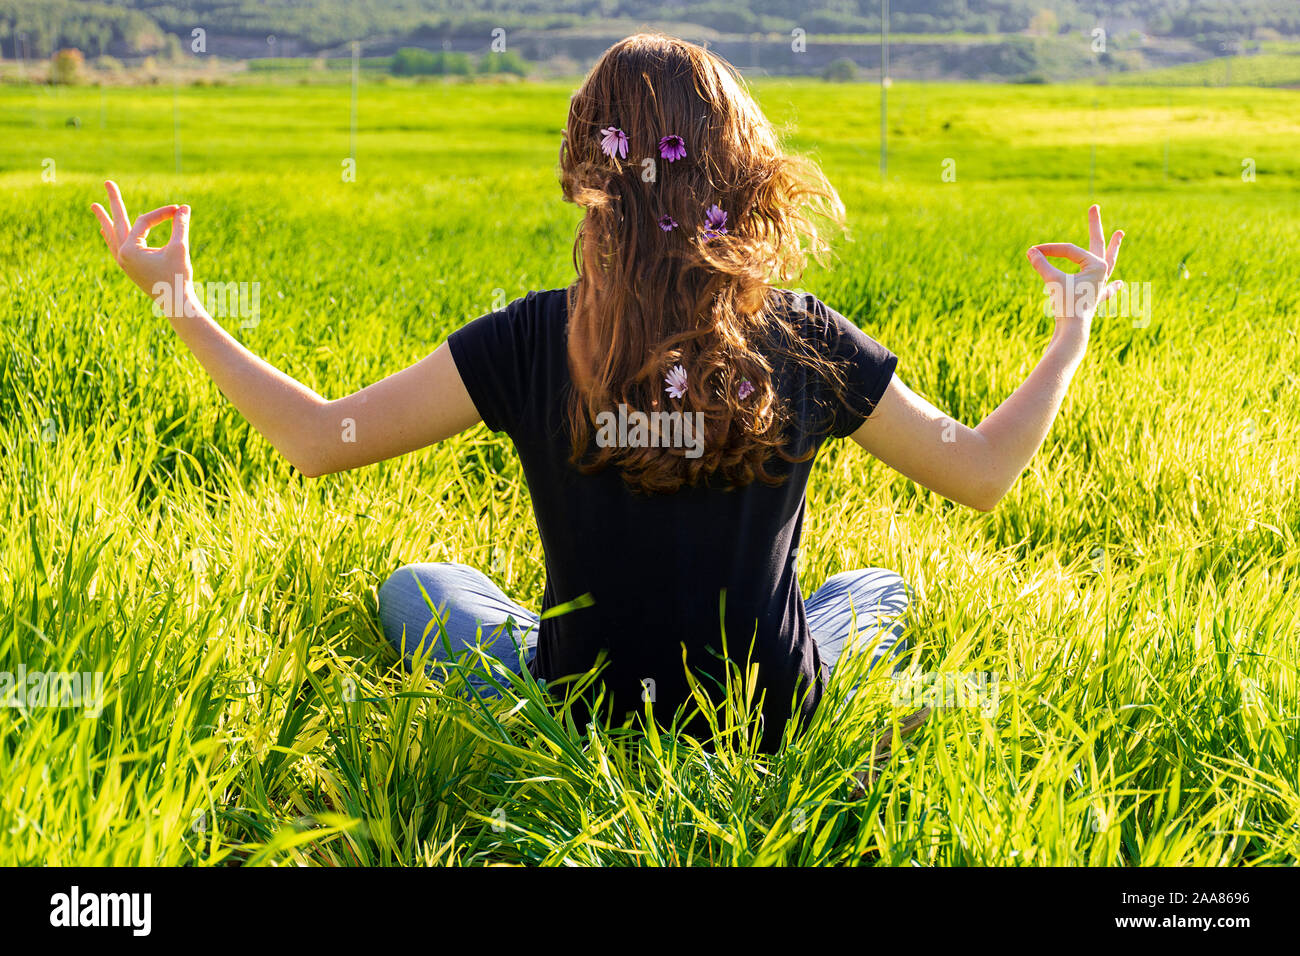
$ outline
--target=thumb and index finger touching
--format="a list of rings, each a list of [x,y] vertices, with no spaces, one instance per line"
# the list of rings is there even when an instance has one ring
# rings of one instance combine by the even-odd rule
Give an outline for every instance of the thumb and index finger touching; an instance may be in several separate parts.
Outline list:
[[[101,234],[115,256],[127,242],[142,248],[145,244],[149,231],[155,226],[170,219],[174,220],[169,245],[184,245],[188,243],[190,209],[188,205],[169,204],[144,213],[133,222],[129,217],[117,184],[110,180],[105,183],[111,210],[111,215],[97,202],[90,207],[99,221]]]
[[[1073,243],[1063,242],[1038,244],[1029,248],[1027,257],[1031,265],[1046,282],[1062,282],[1066,275],[1048,262],[1048,257],[1063,258],[1085,268],[1092,266],[1104,265],[1106,277],[1113,272],[1124,233],[1118,230],[1112,235],[1109,244],[1105,242],[1101,221],[1099,206],[1094,204],[1089,210],[1089,249],[1084,249]]]

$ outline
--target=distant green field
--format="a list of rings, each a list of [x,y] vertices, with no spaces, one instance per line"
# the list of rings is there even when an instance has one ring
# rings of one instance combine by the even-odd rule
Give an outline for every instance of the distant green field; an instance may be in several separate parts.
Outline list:
[[[0,708],[0,862],[66,864],[772,863],[959,864],[1294,864],[1300,854],[1298,419],[1300,415],[1300,109],[1288,90],[898,84],[890,94],[888,180],[880,181],[878,90],[813,82],[768,82],[757,93],[794,148],[820,158],[848,205],[851,236],[801,282],[898,353],[901,378],[971,425],[1006,397],[1042,352],[1051,330],[1024,250],[1034,241],[1082,241],[1089,200],[1126,236],[1118,276],[1142,289],[1150,314],[1098,318],[1090,353],[1043,451],[1000,507],[987,516],[948,505],[850,447],[830,446],[814,470],[801,564],[805,594],[838,569],[894,567],[927,592],[914,624],[923,672],[991,675],[1000,691],[994,711],[944,706],[859,801],[849,796],[872,733],[897,712],[888,679],[849,701],[838,678],[812,730],[767,762],[724,747],[707,758],[695,743],[564,726],[537,702],[475,707],[397,668],[376,627],[375,587],[404,561],[457,559],[481,566],[524,604],[539,605],[545,574],[524,480],[507,440],[480,429],[402,460],[312,482],[297,476],[229,406],[107,256],[88,208],[110,175],[122,184],[132,213],[170,201],[191,203],[197,280],[260,283],[257,323],[227,323],[252,349],[328,396],[339,396],[415,361],[496,300],[568,283],[576,210],[559,202],[554,169],[570,84],[362,86],[353,184],[340,175],[351,145],[347,86],[117,89],[0,88],[0,670],[104,672],[103,712]]]
[[[1288,52],[1267,52],[1262,54],[1221,57],[1177,66],[1139,72],[1118,74],[1110,78],[1110,82],[1123,85],[1167,86],[1239,86],[1300,87],[1300,51],[1292,50]]]

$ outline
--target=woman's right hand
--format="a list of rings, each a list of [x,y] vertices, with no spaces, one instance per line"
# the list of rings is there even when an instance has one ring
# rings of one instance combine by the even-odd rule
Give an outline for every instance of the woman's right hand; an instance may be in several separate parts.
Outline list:
[[[1086,251],[1068,242],[1031,246],[1027,258],[1047,284],[1056,306],[1056,333],[1036,367],[1019,387],[974,429],[955,421],[894,377],[874,411],[852,437],[858,444],[898,472],[953,501],[985,511],[992,509],[1012,486],[1041,445],[1061,405],[1070,382],[1085,353],[1091,319],[1098,306],[1120,290],[1121,282],[1106,283],[1114,269],[1122,234],[1117,231],[1106,246],[1098,206],[1090,208],[1090,248]],[[1069,259],[1082,267],[1078,273],[1063,273],[1047,262],[1049,256]]]
[[[188,232],[190,208],[186,205],[167,205],[143,214],[133,222],[128,215],[119,189],[113,181],[107,181],[105,186],[112,211],[111,215],[98,203],[92,204],[92,210],[100,221],[100,232],[115,260],[130,279],[155,300],[169,317],[178,318],[187,301],[193,275],[188,246]],[[150,229],[169,219],[174,219],[170,240],[165,246],[159,248],[149,247],[147,240]]]
[[[1123,232],[1117,230],[1106,245],[1101,222],[1099,206],[1094,204],[1089,210],[1089,249],[1085,250],[1072,243],[1044,243],[1029,247],[1027,257],[1031,265],[1046,282],[1047,292],[1051,299],[1058,328],[1064,325],[1079,326],[1086,332],[1097,309],[1123,286],[1119,281],[1106,284],[1115,267]],[[1048,263],[1048,257],[1064,258],[1082,267],[1078,273],[1064,273]]]

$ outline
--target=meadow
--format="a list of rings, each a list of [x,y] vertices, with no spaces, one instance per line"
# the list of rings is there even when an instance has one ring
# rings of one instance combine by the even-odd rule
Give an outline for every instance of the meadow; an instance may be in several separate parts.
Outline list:
[[[1148,291],[1149,316],[1099,316],[1088,357],[1040,455],[995,512],[976,514],[912,485],[848,443],[828,446],[813,472],[800,568],[805,593],[845,567],[894,567],[926,592],[911,621],[919,672],[988,677],[997,687],[996,707],[942,706],[857,799],[852,790],[874,734],[907,710],[886,678],[849,700],[840,674],[811,729],[769,759],[729,740],[712,755],[691,739],[574,726],[524,678],[498,703],[475,702],[398,667],[377,626],[375,589],[402,562],[457,559],[482,567],[523,603],[538,607],[546,574],[521,471],[507,439],[478,428],[434,448],[352,473],[311,480],[296,474],[232,409],[107,255],[88,205],[116,178],[133,214],[166,202],[190,202],[196,279],[259,283],[259,315],[226,323],[253,351],[334,398],[425,356],[454,327],[528,290],[567,284],[576,211],[560,202],[554,168],[571,83],[361,85],[354,183],[341,175],[352,148],[349,87],[269,82],[220,89],[0,87],[0,673],[103,672],[103,709],[0,708],[0,863],[153,865],[698,864],[1295,864],[1300,848],[1298,414],[1300,410],[1300,108],[1289,90],[896,84],[890,93],[888,174],[881,180],[877,87],[766,80],[755,91],[793,149],[819,158],[847,203],[849,234],[800,282],[900,354],[899,377],[954,416],[975,425],[1027,375],[1051,336],[1040,286],[1023,255],[1031,242],[1084,240],[1088,202],[1126,234],[1118,276]]]
[[[1283,48],[1248,56],[1226,56],[1170,67],[1121,74],[1112,78],[1113,83],[1164,86],[1171,85],[1228,86],[1232,84],[1271,87],[1300,87],[1300,52],[1289,45]]]

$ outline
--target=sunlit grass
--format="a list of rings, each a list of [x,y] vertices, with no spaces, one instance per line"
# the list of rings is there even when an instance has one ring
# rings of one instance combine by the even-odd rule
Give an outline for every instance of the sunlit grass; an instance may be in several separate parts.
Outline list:
[[[1276,87],[1300,87],[1300,50],[1296,50],[1294,44],[1278,44],[1281,49],[1258,54],[1221,57],[1163,68],[1116,75],[1110,82],[1126,85],[1255,86]]]
[[[733,736],[709,754],[695,741],[573,726],[524,678],[488,707],[395,667],[374,618],[376,586],[404,561],[454,559],[481,566],[523,603],[539,606],[545,575],[525,482],[507,441],[479,429],[404,459],[324,480],[303,481],[237,416],[107,257],[87,207],[109,174],[122,183],[134,213],[168,200],[192,203],[198,279],[260,282],[260,321],[236,333],[264,357],[336,397],[416,360],[495,299],[567,282],[575,211],[559,202],[553,171],[567,86],[362,88],[357,184],[340,181],[349,141],[346,89],[181,90],[181,173],[176,173],[171,90],[119,90],[99,91],[0,90],[0,302],[0,671],[103,671],[104,713],[0,709],[0,861],[50,864],[813,863],[1251,864],[1296,861],[1300,832],[1297,660],[1297,421],[1300,123],[1288,92],[901,85],[891,103],[890,183],[879,185],[876,94],[806,82],[771,82],[759,95],[796,145],[821,157],[850,207],[851,238],[802,282],[900,354],[899,375],[952,414],[974,424],[1026,375],[1050,334],[1024,250],[1033,241],[1081,239],[1085,204],[1099,198],[1107,225],[1127,231],[1119,277],[1149,286],[1151,318],[1100,317],[1089,355],[1042,453],[994,514],[967,513],[914,486],[849,445],[829,447],[814,471],[800,565],[805,594],[836,570],[868,564],[896,568],[926,592],[912,623],[919,670],[996,677],[997,709],[942,708],[857,801],[850,797],[875,733],[906,711],[884,678],[850,700],[840,678],[809,732],[766,761]],[[956,183],[940,179],[943,159],[956,159]],[[1257,161],[1256,181],[1242,181],[1244,157]]]

